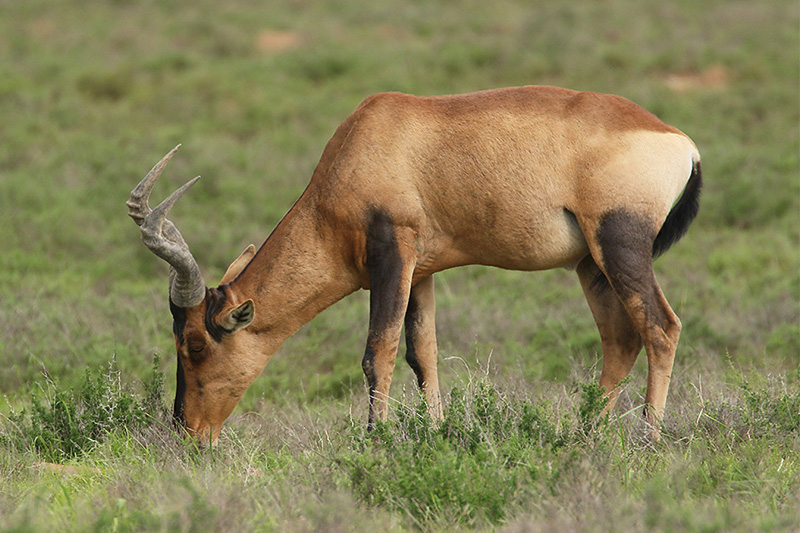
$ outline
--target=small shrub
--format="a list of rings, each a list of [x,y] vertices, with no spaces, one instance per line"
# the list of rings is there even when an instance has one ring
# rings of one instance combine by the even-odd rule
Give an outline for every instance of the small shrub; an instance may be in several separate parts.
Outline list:
[[[580,426],[584,433],[588,435],[597,425],[606,425],[608,420],[608,415],[600,417],[602,411],[608,403],[608,399],[605,395],[607,391],[597,382],[585,384],[581,384],[581,401],[578,412],[578,417]]]
[[[452,522],[473,525],[482,523],[497,524],[520,508],[534,480],[552,484],[561,473],[562,467],[553,466],[556,451],[566,446],[575,448],[598,441],[603,432],[590,432],[600,411],[605,405],[602,388],[597,384],[583,386],[582,400],[573,412],[557,415],[548,402],[535,403],[525,399],[506,398],[487,380],[478,380],[464,388],[456,387],[450,393],[443,420],[437,424],[429,418],[423,402],[398,410],[397,418],[378,425],[374,432],[368,433],[357,423],[351,423],[352,447],[336,461],[348,472],[354,493],[368,505],[385,506],[405,512],[421,524]]]
[[[163,400],[163,375],[158,369],[159,358],[155,357],[151,376],[144,384],[147,396],[143,399],[137,398],[122,386],[119,372],[113,361],[105,373],[97,375],[87,369],[78,394],[57,389],[55,384],[50,385],[49,397],[43,400],[35,395],[31,397],[31,408],[10,416],[9,430],[0,435],[0,442],[21,449],[30,449],[47,461],[57,462],[77,457],[91,450],[111,432],[120,428],[137,429],[146,427],[163,417],[166,411]]]
[[[750,434],[754,436],[773,436],[777,434],[793,434],[800,433],[800,380],[796,380],[792,383],[782,382],[758,388],[751,385],[747,379],[740,375],[738,386],[741,392],[742,403],[741,410],[742,421]]]
[[[554,450],[560,448],[568,442],[567,432],[564,427],[559,428],[552,420],[552,416],[548,412],[551,407],[547,404],[535,404],[525,403],[523,405],[518,427],[521,435],[529,441],[542,447],[549,445]]]

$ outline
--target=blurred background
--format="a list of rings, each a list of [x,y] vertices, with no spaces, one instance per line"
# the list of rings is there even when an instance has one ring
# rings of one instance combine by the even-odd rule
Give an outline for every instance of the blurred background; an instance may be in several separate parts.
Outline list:
[[[115,358],[124,378],[133,384],[148,371],[156,352],[170,377],[175,365],[167,298],[167,266],[145,249],[124,205],[133,186],[173,145],[184,144],[153,194],[155,202],[197,174],[204,176],[172,213],[211,285],[249,242],[259,246],[305,187],[329,136],[362,99],[375,92],[401,91],[424,95],[458,93],[511,85],[544,84],[619,94],[636,102],[691,136],[702,152],[705,186],[700,215],[683,241],[657,262],[657,273],[665,293],[685,325],[675,368],[679,378],[725,381],[731,366],[763,375],[793,371],[800,363],[800,228],[798,9],[795,1],[716,0],[563,2],[559,0],[373,1],[362,0],[257,2],[247,1],[51,1],[0,2],[0,410],[16,405],[44,376],[68,387],[79,382],[87,368],[104,368]],[[599,338],[573,272],[521,273],[471,267],[437,274],[438,322],[445,391],[449,376],[468,368],[489,367],[496,379],[529,383],[580,380],[593,377],[600,353]],[[363,388],[360,362],[366,334],[368,294],[361,292],[336,305],[287,342],[248,393],[240,409],[258,409],[262,402],[319,402]],[[396,386],[412,386],[411,372],[399,363]],[[638,361],[633,391],[644,390],[643,361]]]

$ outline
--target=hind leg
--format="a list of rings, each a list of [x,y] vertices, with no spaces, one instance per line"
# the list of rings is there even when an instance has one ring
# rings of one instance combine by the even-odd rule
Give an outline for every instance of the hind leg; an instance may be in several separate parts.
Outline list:
[[[601,337],[603,357],[603,362],[600,383],[607,391],[608,402],[603,412],[605,414],[611,411],[616,403],[618,392],[617,385],[628,376],[643,346],[641,338],[619,298],[606,284],[605,278],[591,257],[587,256],[578,266],[577,271],[583,290]],[[603,283],[598,283],[598,278]]]
[[[414,371],[420,388],[425,396],[429,414],[435,419],[442,419],[443,415],[439,389],[437,367],[437,348],[435,328],[435,311],[433,281],[432,276],[420,281],[412,288],[405,317],[406,353],[406,360]]]
[[[627,313],[633,326],[643,342],[648,360],[647,406],[646,417],[652,428],[651,437],[658,439],[661,420],[666,401],[681,324],[665,298],[656,280],[652,265],[652,247],[657,232],[656,225],[644,216],[623,210],[607,212],[597,220],[583,221],[584,231],[594,261],[604,274]]]

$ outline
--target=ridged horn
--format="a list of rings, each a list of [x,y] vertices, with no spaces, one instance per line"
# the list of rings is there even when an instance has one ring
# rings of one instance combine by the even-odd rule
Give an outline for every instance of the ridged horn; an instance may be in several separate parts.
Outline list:
[[[149,196],[156,182],[180,145],[178,145],[161,159],[132,191],[129,199],[126,203],[129,209],[129,215],[141,228],[143,243],[155,254],[164,260],[171,266],[169,280],[170,298],[175,305],[186,308],[196,306],[204,300],[206,288],[199,267],[181,234],[172,222],[165,217],[184,193],[198,180],[199,176],[191,180],[174,192],[154,209],[149,208]]]

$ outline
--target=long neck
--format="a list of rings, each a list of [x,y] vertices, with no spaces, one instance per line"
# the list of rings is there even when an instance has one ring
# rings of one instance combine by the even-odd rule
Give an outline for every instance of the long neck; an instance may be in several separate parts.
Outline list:
[[[279,224],[241,275],[229,285],[228,292],[239,302],[251,298],[255,304],[255,319],[247,329],[260,337],[268,357],[292,334],[322,311],[360,287],[354,267],[346,261],[342,244],[322,237],[319,224],[315,223],[313,211],[302,197]]]

